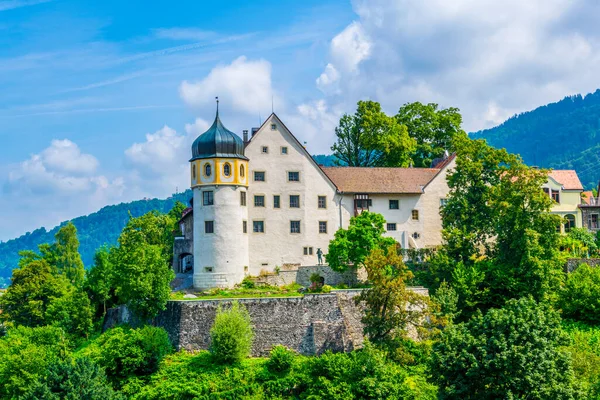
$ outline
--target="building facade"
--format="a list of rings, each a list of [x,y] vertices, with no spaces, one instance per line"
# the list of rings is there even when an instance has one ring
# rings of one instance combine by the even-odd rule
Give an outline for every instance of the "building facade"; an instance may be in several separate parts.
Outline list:
[[[448,193],[446,174],[454,165],[454,156],[448,156],[432,168],[351,168],[343,167],[327,168],[319,166],[305,148],[274,113],[260,127],[253,129],[249,139],[245,130],[243,140],[223,126],[217,113],[214,124],[193,143],[190,163],[191,185],[193,192],[193,279],[195,288],[230,287],[240,282],[247,275],[258,275],[262,272],[272,272],[278,268],[317,265],[319,253],[325,253],[338,228],[347,228],[352,217],[365,210],[381,213],[386,220],[386,234],[395,238],[404,248],[421,248],[441,245],[441,219],[439,211]]]
[[[575,170],[552,170],[549,174],[547,183],[542,186],[544,192],[550,196],[555,202],[551,210],[552,213],[561,216],[564,222],[560,225],[561,232],[566,233],[573,227],[581,228],[583,225],[582,213],[580,208],[583,188]]]

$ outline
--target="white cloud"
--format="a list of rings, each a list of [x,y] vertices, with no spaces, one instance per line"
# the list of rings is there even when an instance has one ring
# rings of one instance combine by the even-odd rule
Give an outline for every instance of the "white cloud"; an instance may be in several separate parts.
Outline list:
[[[228,65],[220,65],[212,69],[210,73],[203,79],[197,82],[183,81],[180,86],[180,94],[182,98],[188,105],[198,108],[210,106],[214,108],[214,100],[217,95],[221,99],[223,104],[227,104],[235,110],[256,116],[260,111],[270,110],[273,95],[277,104],[281,104],[273,90],[271,82],[271,64],[263,59],[253,61],[241,56]]]
[[[323,73],[317,78],[316,82],[317,86],[320,90],[326,94],[331,93],[335,94],[340,92],[339,85],[340,75],[336,68],[330,63],[328,63]]]
[[[54,170],[79,175],[86,175],[95,172],[98,166],[98,162],[96,158],[90,154],[84,154],[75,143],[67,139],[61,140],[53,140],[50,147],[46,148],[39,156],[42,160],[43,164]]]
[[[187,123],[185,126],[185,130],[187,134],[196,137],[207,131],[210,126],[209,123],[204,120],[200,118],[198,118],[192,123]]]
[[[330,52],[333,60],[342,70],[352,72],[356,70],[361,62],[369,57],[371,53],[371,43],[361,24],[355,21],[349,25],[339,34],[332,39]]]

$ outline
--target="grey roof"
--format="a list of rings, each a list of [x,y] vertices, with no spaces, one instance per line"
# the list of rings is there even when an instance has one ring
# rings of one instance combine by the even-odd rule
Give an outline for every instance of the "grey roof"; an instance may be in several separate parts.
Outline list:
[[[192,145],[192,156],[191,160],[219,157],[239,158],[247,160],[247,157],[244,156],[244,144],[242,139],[234,133],[225,128],[220,120],[218,110],[215,119],[215,120],[210,128],[196,139]]]

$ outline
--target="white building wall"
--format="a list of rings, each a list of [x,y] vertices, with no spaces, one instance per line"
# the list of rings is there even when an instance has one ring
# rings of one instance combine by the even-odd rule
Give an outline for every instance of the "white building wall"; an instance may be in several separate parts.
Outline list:
[[[245,269],[249,264],[248,257],[248,234],[243,233],[243,221],[248,219],[247,208],[240,204],[240,192],[248,190],[242,186],[206,186],[193,188],[194,202],[194,257],[195,261],[193,279],[195,288],[202,289],[216,287],[231,287],[244,279]],[[203,191],[213,191],[214,205],[203,206]],[[205,221],[214,221],[214,233],[205,233]]]
[[[301,146],[291,135],[277,118],[272,115],[255,135],[245,149],[245,155],[249,158],[248,221],[250,255],[249,260],[250,274],[257,275],[261,270],[272,271],[278,266],[285,264],[316,265],[317,261],[316,251],[319,247],[326,255],[329,242],[338,228],[350,219],[350,211],[345,207],[338,207],[341,196],[336,195],[336,190],[323,173]],[[256,219],[264,221],[265,233],[253,233],[253,223]],[[301,221],[301,234],[290,233],[290,224],[292,220]],[[290,208],[289,195],[300,195],[300,208]],[[254,207],[254,195],[265,195],[265,207]],[[289,171],[300,172],[300,182],[288,182]],[[254,171],[264,171],[266,180],[262,182],[254,182]],[[326,209],[318,209],[318,196],[327,196]],[[319,221],[327,221],[327,234],[319,233]],[[274,209],[273,195],[280,195],[280,209]],[[313,247],[313,255],[304,255],[304,247]],[[263,146],[268,147],[268,153],[263,153]],[[287,154],[282,154],[282,147],[287,148]],[[271,124],[276,124],[273,130]]]

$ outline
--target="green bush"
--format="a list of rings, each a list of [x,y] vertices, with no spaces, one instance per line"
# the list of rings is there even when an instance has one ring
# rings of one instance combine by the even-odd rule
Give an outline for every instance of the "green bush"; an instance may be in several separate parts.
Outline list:
[[[249,314],[245,307],[234,301],[229,309],[225,310],[219,305],[214,323],[210,331],[211,340],[210,351],[217,363],[230,364],[240,361],[249,356],[254,335]]]
[[[240,284],[241,287],[245,289],[255,289],[256,287],[256,283],[250,277],[246,276],[242,281]]]
[[[9,329],[6,336],[0,338],[0,398],[17,398],[29,390],[36,384],[37,380],[45,376],[48,366],[58,363],[67,357],[68,342],[62,329],[55,327],[46,326],[37,328],[19,327]]]
[[[272,348],[270,353],[270,357],[267,363],[267,367],[270,372],[277,373],[288,372],[291,368],[294,362],[295,356],[296,358],[296,353],[282,345],[277,345]]]
[[[329,285],[323,285],[321,289],[321,292],[324,293],[330,293],[333,289],[333,287]]]
[[[125,380],[134,376],[145,376],[156,372],[162,359],[173,350],[165,329],[149,326],[133,329],[122,325],[109,330],[100,336],[81,352],[80,356],[88,356],[105,369],[108,377],[119,386]]]
[[[564,287],[560,293],[559,304],[564,316],[570,318],[581,321],[591,323],[600,323],[600,268],[594,268],[584,264],[579,266],[576,270],[568,275]]]
[[[564,328],[571,340],[570,344],[565,349],[570,355],[575,375],[587,395],[588,399],[600,399],[600,327],[588,326],[581,323],[571,323],[563,323]]]
[[[84,357],[73,361],[64,361],[50,365],[47,376],[39,380],[36,385],[29,390],[21,399],[26,400],[35,400],[39,399],[52,400],[77,400],[81,399],[96,400],[114,400],[124,398],[120,395],[115,393],[110,385],[102,368],[89,359]]]

